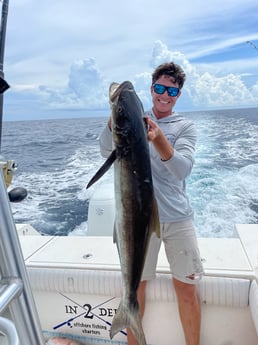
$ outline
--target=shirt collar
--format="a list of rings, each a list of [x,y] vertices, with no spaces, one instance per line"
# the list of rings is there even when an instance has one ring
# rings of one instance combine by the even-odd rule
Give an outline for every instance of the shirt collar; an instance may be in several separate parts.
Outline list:
[[[183,117],[177,113],[174,113],[163,118],[159,119],[157,119],[152,109],[148,111],[147,110],[147,115],[153,120],[158,123],[167,123],[176,122],[182,120]]]

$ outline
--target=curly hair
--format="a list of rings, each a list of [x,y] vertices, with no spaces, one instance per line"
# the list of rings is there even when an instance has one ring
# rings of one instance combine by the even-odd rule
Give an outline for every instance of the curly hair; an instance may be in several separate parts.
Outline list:
[[[173,62],[167,62],[169,63],[164,63],[158,66],[154,71],[152,75],[152,84],[156,84],[155,83],[162,75],[166,76],[172,80],[175,84],[177,82],[179,86],[179,89],[182,89],[183,86],[186,78],[186,75],[182,68],[177,64]]]

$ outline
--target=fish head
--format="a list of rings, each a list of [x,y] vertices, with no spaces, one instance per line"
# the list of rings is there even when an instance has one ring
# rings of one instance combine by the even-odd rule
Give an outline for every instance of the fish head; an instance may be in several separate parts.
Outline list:
[[[126,81],[120,84],[116,83],[112,83],[110,86],[109,91],[110,102],[112,111],[112,125],[113,139],[116,144],[124,145],[125,143],[129,144],[129,141],[135,139],[139,133],[138,131],[144,126],[144,112],[142,104],[139,98],[134,89],[133,85],[130,81]]]

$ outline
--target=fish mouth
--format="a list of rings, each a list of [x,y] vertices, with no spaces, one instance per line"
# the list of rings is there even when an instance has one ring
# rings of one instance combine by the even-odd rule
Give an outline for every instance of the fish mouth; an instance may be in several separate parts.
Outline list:
[[[120,85],[119,83],[113,82],[110,85],[109,90],[109,94],[110,102],[114,102],[115,98],[119,95],[120,91],[118,90]]]
[[[121,91],[126,89],[129,91],[134,91],[134,89],[132,83],[129,81],[124,81],[124,82],[120,84],[115,82],[110,83],[109,92],[110,104],[115,103],[115,102],[119,96],[121,92]]]

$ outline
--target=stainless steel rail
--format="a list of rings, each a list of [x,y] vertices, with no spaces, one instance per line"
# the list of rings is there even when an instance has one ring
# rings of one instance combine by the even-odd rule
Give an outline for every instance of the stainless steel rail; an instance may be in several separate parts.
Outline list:
[[[8,343],[8,344],[15,345],[20,345],[18,337],[14,323],[6,318],[0,317],[0,328],[7,337]]]
[[[10,311],[12,320],[16,329],[20,345],[45,345],[45,344],[39,320],[26,269],[18,236],[14,222],[1,168],[0,168],[0,279],[0,314],[8,307]],[[17,338],[14,333],[14,329],[11,321],[7,319],[1,318],[0,327],[1,331],[1,324],[3,333],[4,329],[8,332],[7,337],[12,343],[9,345],[18,345]]]

